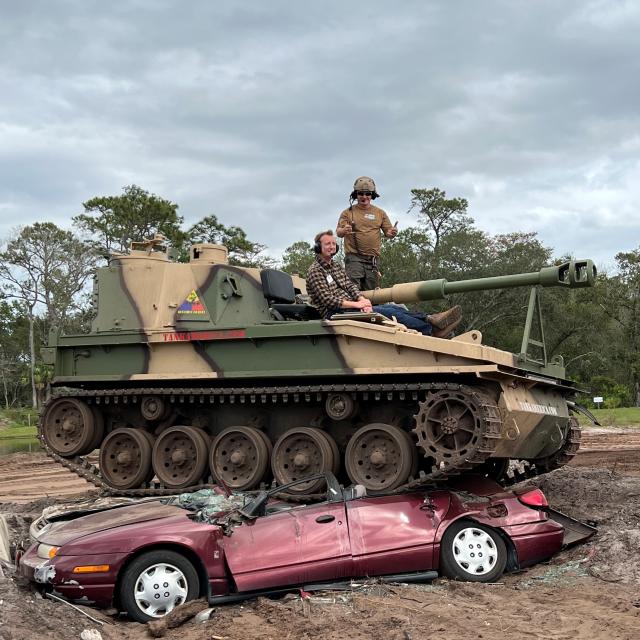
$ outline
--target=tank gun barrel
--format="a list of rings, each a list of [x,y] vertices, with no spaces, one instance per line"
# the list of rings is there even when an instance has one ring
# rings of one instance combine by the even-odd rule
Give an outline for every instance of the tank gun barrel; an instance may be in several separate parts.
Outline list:
[[[382,304],[387,302],[406,303],[441,299],[451,294],[467,292],[528,286],[581,288],[593,286],[597,275],[596,267],[591,259],[567,261],[559,265],[543,267],[539,271],[526,273],[449,282],[445,279],[440,279],[398,284],[388,288],[364,291],[363,295],[370,299],[373,304]]]

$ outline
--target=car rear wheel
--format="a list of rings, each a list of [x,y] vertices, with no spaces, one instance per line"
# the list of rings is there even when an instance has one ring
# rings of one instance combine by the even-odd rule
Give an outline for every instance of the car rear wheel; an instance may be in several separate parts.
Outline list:
[[[195,568],[184,556],[170,550],[158,550],[145,553],[134,560],[126,569],[122,580],[120,598],[123,607],[132,619],[144,623],[164,616],[177,606],[197,597],[199,592],[199,581]]]
[[[507,561],[507,549],[504,541],[497,531],[478,523],[466,520],[453,523],[446,531],[442,539],[441,548],[441,570],[444,575],[452,579],[476,582],[493,582],[503,574]]]

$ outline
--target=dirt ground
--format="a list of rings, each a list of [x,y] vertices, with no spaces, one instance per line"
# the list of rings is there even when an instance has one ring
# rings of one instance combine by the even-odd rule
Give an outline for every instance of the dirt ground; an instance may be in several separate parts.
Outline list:
[[[218,608],[209,620],[199,625],[191,621],[165,634],[168,640],[327,639],[387,639],[396,640],[481,638],[488,640],[521,639],[635,639],[640,637],[640,429],[586,429],[581,452],[570,466],[536,479],[554,508],[597,525],[598,533],[590,542],[561,553],[548,562],[516,574],[506,575],[498,584],[472,584],[438,580],[428,585],[367,585],[348,592],[328,592],[303,600],[296,594],[280,600],[263,600]],[[104,640],[118,639],[137,640],[151,638],[147,627],[90,607],[81,609],[105,623],[100,626],[66,604],[43,599],[27,585],[21,585],[6,567],[0,576],[0,640],[80,638],[83,630],[97,629]],[[0,459],[0,513],[6,515],[13,537],[24,535],[43,507],[91,491],[88,485],[47,459],[43,454],[15,454]]]

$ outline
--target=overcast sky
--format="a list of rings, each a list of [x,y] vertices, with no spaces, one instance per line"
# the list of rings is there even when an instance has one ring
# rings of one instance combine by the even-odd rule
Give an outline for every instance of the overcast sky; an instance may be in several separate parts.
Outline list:
[[[556,0],[452,1],[206,1],[132,0],[110,3],[87,0],[0,1],[0,238],[6,238],[15,226],[50,220],[67,229],[85,200],[95,196],[120,194],[123,186],[134,183],[179,205],[187,227],[209,213],[245,229],[250,239],[264,243],[275,257],[287,246],[335,224],[357,175],[373,175],[382,198],[375,202],[403,227],[413,223],[407,212],[411,188],[441,187],[450,196],[466,197],[477,226],[488,233],[533,231],[558,254],[593,257],[600,266],[613,267],[615,253],[640,246],[640,3],[632,0],[586,1]]]

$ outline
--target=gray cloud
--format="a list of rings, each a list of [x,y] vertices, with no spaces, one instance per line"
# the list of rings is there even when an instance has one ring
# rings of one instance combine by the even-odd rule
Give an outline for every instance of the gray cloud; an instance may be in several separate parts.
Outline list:
[[[380,1],[297,3],[290,1],[205,2],[131,1],[108,7],[95,1],[40,2],[3,6],[0,40],[0,238],[16,225],[47,219],[66,227],[85,199],[118,192],[130,182],[177,202],[188,225],[213,212],[225,223],[241,225],[251,238],[267,244],[273,254],[335,222],[356,175],[373,174],[379,184],[383,207],[404,226],[413,220],[407,213],[411,188],[437,186],[469,199],[471,214],[486,232],[534,231],[559,254],[571,253],[611,264],[616,252],[637,247],[640,218],[636,208],[640,156],[638,75],[640,10],[635,2],[517,1],[426,3],[416,0],[392,4]]]

